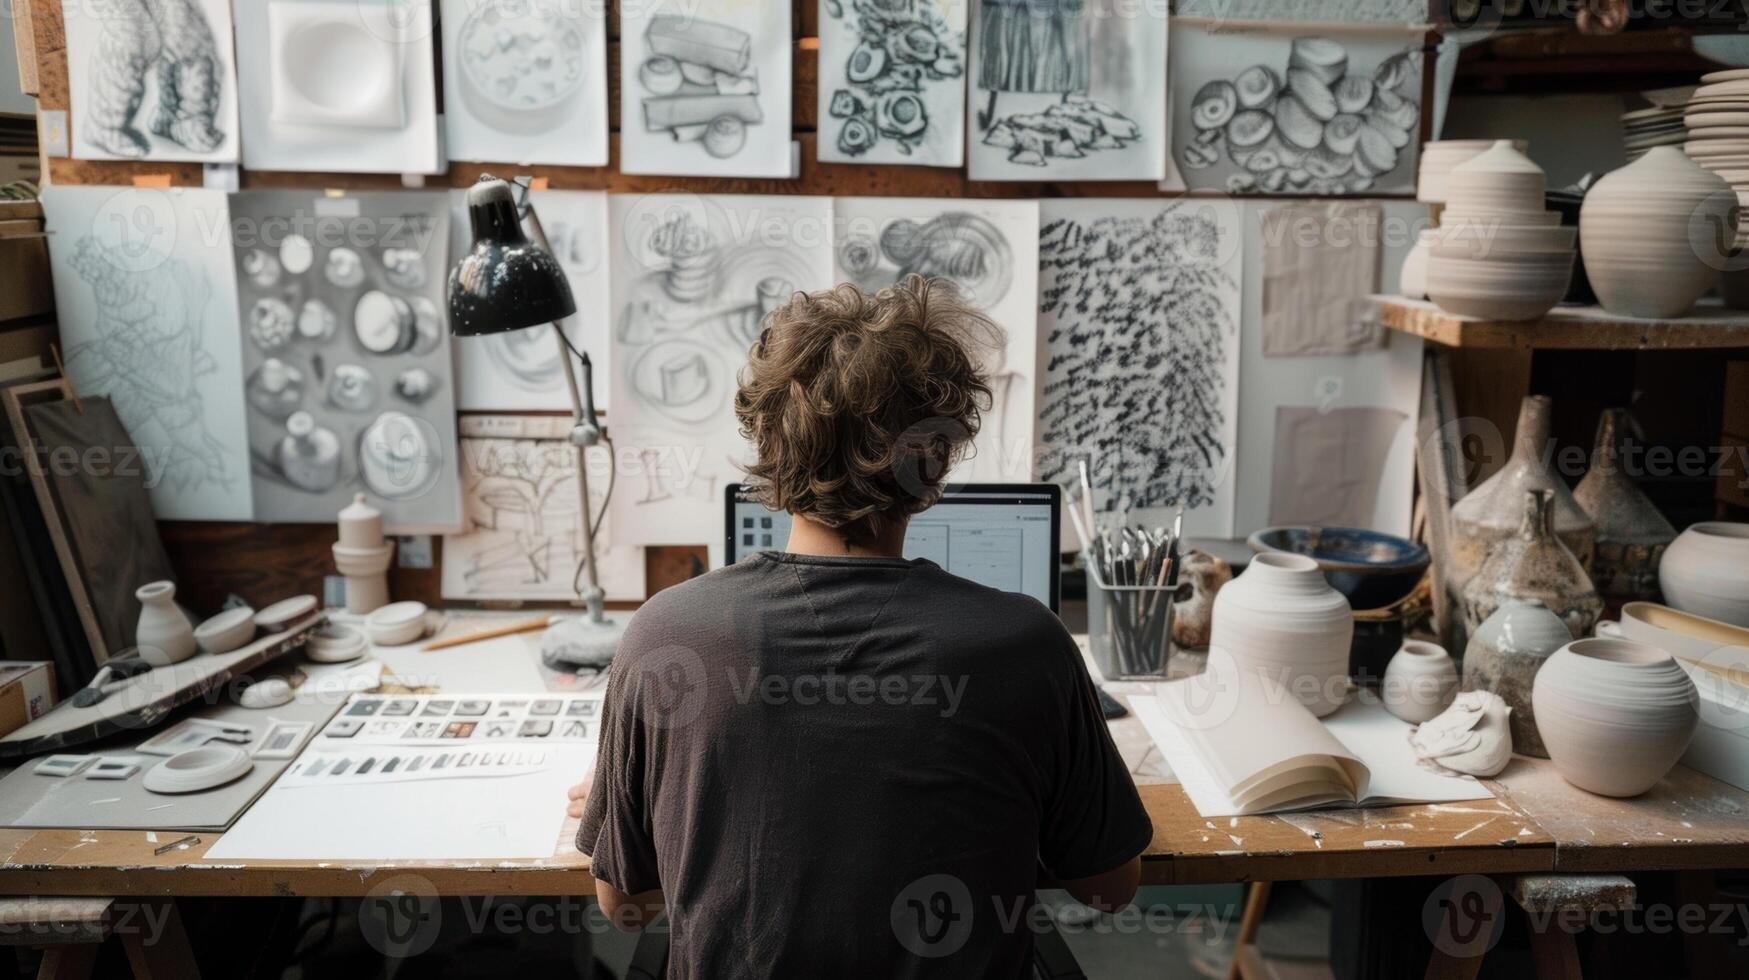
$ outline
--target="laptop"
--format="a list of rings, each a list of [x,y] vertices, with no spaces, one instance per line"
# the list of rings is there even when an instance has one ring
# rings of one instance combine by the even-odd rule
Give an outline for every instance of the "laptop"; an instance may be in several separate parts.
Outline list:
[[[903,553],[906,558],[927,558],[948,572],[998,589],[1028,594],[1058,613],[1060,604],[1059,547],[1061,491],[1057,484],[953,484],[936,504],[910,519]],[[791,521],[789,514],[764,508],[744,485],[736,483],[726,486],[725,562],[730,564],[759,551],[785,548]]]

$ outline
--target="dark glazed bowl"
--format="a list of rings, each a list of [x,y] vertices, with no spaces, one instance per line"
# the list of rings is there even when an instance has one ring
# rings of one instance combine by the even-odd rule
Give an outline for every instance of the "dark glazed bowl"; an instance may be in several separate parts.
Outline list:
[[[1425,547],[1399,537],[1363,529],[1304,526],[1281,526],[1262,529],[1250,536],[1247,542],[1255,552],[1288,552],[1307,556],[1316,560],[1330,585],[1345,596],[1356,611],[1389,607],[1412,593],[1431,563]]]

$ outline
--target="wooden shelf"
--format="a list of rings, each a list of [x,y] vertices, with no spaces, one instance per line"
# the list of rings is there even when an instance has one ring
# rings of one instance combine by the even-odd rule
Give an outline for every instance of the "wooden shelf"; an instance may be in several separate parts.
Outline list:
[[[1726,348],[1749,348],[1749,312],[1725,309],[1717,300],[1703,301],[1687,316],[1669,321],[1616,316],[1596,307],[1558,307],[1540,319],[1527,321],[1493,321],[1447,314],[1431,302],[1412,300],[1399,296],[1372,296],[1387,327],[1450,347],[1481,349],[1658,350]]]

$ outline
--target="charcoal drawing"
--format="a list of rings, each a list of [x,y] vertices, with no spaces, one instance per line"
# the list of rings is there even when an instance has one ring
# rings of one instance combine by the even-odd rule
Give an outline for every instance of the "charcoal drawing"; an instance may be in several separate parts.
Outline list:
[[[963,158],[963,125],[965,96],[966,12],[963,0],[821,0],[821,159],[958,166]]]

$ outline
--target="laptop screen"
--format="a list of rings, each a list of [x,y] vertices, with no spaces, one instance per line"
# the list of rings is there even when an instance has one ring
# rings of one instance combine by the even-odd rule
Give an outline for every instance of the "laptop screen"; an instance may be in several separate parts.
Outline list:
[[[966,484],[950,488],[938,503],[911,518],[903,551],[906,558],[926,558],[951,573],[1001,590],[1028,594],[1057,612],[1059,601],[1059,554],[1060,490],[1055,484]],[[781,550],[786,546],[791,520],[787,513],[771,511],[749,497],[743,485],[731,484],[727,489],[726,561],[730,564],[759,550]]]

